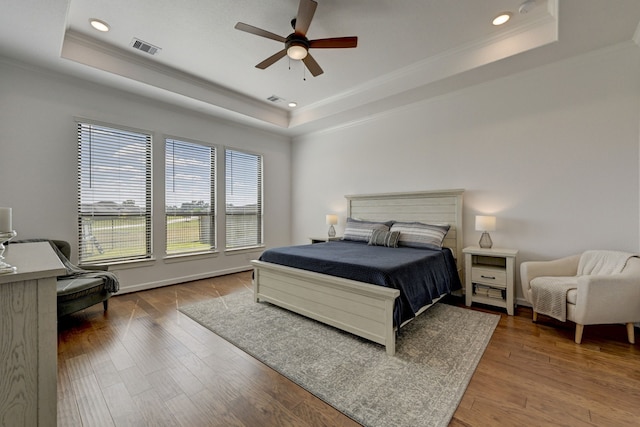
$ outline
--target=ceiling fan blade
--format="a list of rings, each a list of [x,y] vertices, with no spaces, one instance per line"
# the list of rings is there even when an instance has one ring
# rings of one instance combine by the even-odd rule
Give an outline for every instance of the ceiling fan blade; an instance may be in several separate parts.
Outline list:
[[[300,35],[305,36],[308,30],[317,7],[317,2],[313,0],[300,0],[299,7],[296,19],[295,27],[294,32]]]
[[[261,69],[265,69],[273,64],[282,58],[286,55],[286,49],[284,49],[271,56],[255,66],[257,68]]]
[[[341,37],[337,38],[329,38],[312,40],[308,43],[310,48],[353,48],[357,47],[357,37]]]
[[[267,38],[284,43],[287,40],[284,37],[256,27],[251,25],[240,22],[238,22],[235,26],[236,29],[256,35]]]
[[[304,58],[302,60],[307,68],[311,73],[314,77],[315,77],[323,73],[322,69],[312,56],[310,54],[306,54],[308,55]]]

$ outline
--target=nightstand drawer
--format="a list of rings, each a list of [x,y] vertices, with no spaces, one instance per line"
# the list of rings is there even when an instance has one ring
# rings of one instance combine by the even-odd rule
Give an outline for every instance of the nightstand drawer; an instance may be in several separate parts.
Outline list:
[[[505,269],[500,268],[484,267],[472,267],[472,282],[476,283],[480,283],[489,285],[502,287],[506,287],[507,282]]]

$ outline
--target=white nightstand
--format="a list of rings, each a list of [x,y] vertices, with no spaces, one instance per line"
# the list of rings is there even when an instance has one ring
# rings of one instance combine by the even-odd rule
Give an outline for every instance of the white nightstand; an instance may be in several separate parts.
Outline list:
[[[325,236],[323,237],[309,237],[310,240],[312,244],[316,243],[320,243],[330,241],[342,240],[342,236],[337,236],[331,237]]]
[[[470,306],[474,302],[505,308],[510,316],[514,314],[515,274],[515,261],[518,251],[513,249],[497,248],[486,249],[474,246],[462,249],[465,256],[465,297],[466,305]]]

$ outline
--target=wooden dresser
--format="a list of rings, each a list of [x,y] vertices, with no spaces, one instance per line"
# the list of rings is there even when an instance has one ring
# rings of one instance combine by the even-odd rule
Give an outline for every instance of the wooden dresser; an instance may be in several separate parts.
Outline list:
[[[48,242],[30,243],[10,244],[4,252],[5,261],[18,268],[16,273],[0,274],[0,362],[0,425],[13,426],[55,426],[57,421],[57,327],[56,304],[56,277],[65,273],[64,267]]]

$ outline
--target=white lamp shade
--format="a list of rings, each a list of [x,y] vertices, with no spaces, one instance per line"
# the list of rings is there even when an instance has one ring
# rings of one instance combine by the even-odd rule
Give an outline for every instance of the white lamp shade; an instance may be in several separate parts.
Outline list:
[[[495,231],[496,227],[496,216],[476,216],[475,227],[476,231]]]
[[[338,217],[337,215],[329,214],[327,215],[326,216],[326,224],[331,225],[336,225],[338,222]]]
[[[292,44],[287,50],[287,55],[292,59],[296,60],[300,60],[304,59],[307,55],[308,53],[307,49],[303,46],[295,44]]]

